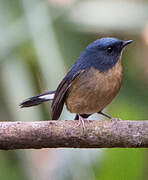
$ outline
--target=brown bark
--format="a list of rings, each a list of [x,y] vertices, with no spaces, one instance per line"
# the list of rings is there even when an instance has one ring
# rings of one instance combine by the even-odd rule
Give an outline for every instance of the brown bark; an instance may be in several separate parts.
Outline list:
[[[60,148],[64,147],[71,148],[103,148],[122,147],[126,147],[130,148],[137,147],[141,148],[148,147],[148,121],[111,121],[85,121],[85,130],[81,125],[77,128],[78,121],[67,121],[64,120],[60,121],[51,121],[29,122],[0,122],[0,149],[7,149],[5,150],[14,149],[26,149],[30,148],[34,149],[43,148]]]

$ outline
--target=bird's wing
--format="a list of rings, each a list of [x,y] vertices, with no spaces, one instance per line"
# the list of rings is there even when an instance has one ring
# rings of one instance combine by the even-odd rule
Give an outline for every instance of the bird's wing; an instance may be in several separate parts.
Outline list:
[[[54,99],[52,103],[51,110],[52,108],[52,112],[51,116],[52,120],[57,120],[59,117],[62,111],[66,96],[66,94],[68,90],[71,85],[72,81],[82,72],[85,70],[80,70],[75,73],[71,73],[69,72],[61,82],[58,87],[55,94]]]

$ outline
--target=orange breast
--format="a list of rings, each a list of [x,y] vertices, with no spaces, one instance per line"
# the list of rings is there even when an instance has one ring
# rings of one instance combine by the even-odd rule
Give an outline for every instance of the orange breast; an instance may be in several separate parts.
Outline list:
[[[101,73],[97,70],[93,68],[86,70],[79,75],[72,83],[72,84],[69,89],[66,100],[66,104],[67,108],[71,113],[86,114],[92,114],[100,111],[106,107],[112,100],[117,94],[118,93],[121,86],[122,80],[122,72],[121,61],[118,61],[113,68],[109,70],[106,72]]]

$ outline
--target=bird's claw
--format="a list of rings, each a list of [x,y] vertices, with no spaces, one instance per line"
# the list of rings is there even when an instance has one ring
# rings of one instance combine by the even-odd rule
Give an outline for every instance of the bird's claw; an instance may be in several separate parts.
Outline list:
[[[84,120],[86,120],[79,115],[79,118],[78,123],[76,127],[79,127],[81,124],[84,130],[85,129],[85,125]]]

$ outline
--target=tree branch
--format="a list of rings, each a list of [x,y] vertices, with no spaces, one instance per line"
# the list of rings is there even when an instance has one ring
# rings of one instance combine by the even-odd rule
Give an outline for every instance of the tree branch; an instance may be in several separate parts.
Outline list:
[[[91,122],[85,121],[85,129],[80,125],[78,128],[77,125],[78,121],[67,121],[64,120],[60,121],[51,121],[29,122],[0,122],[0,149],[6,149],[4,150],[13,149],[23,149],[32,148],[36,149],[41,148],[59,148],[63,147],[74,148],[102,148],[123,147],[131,147],[129,148],[138,147],[143,148],[148,146],[148,121],[89,121]]]

